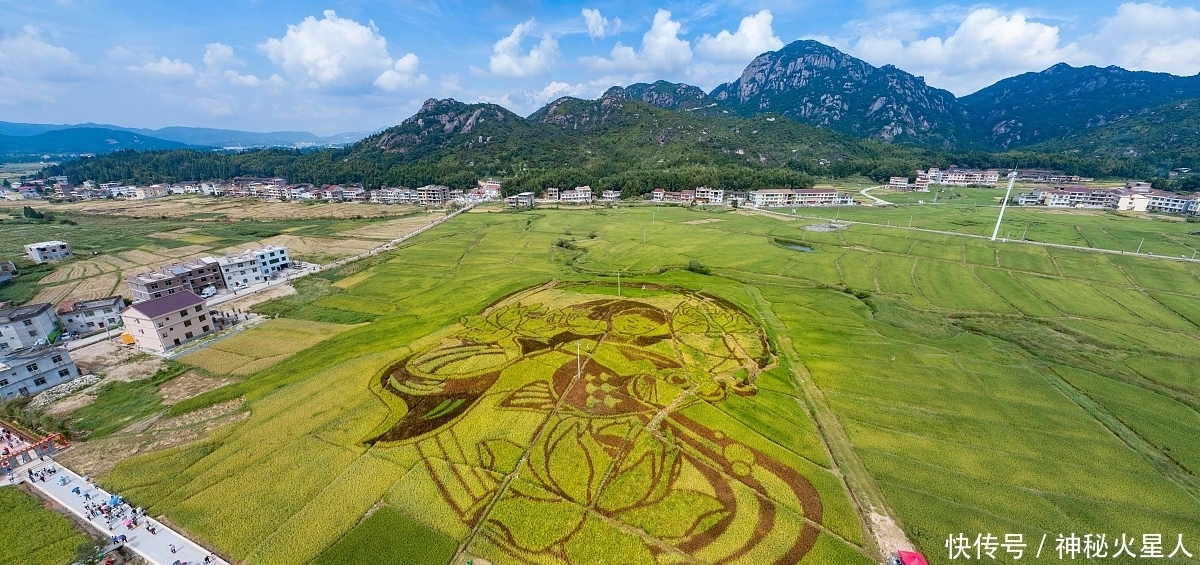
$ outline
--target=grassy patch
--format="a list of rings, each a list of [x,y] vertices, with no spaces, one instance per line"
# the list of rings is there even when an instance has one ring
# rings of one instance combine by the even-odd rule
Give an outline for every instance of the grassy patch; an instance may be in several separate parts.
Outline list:
[[[97,397],[93,402],[76,410],[71,416],[71,427],[93,439],[104,437],[146,417],[164,409],[158,390],[158,386],[185,372],[189,368],[179,363],[168,362],[167,366],[160,370],[150,378],[131,382],[114,382],[103,385],[95,393]]]

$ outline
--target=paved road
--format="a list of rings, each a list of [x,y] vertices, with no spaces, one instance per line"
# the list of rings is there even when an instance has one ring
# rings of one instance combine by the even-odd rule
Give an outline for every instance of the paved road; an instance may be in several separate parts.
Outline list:
[[[128,540],[125,546],[154,565],[171,565],[178,560],[192,565],[202,563],[205,556],[213,555],[209,551],[153,519],[157,534],[151,534],[146,530],[144,520],[137,528],[129,529],[120,523],[114,523],[112,529],[107,528],[103,518],[88,520],[84,504],[83,493],[89,493],[93,502],[109,499],[112,494],[86,482],[83,478],[47,457],[47,462],[35,461],[16,470],[18,481],[27,478],[26,470],[32,468],[35,473],[51,464],[58,468],[58,472],[43,482],[28,483],[46,497],[72,512],[83,521],[88,522],[98,531],[107,536],[127,535]],[[228,565],[226,561],[214,555],[213,563]],[[169,548],[173,544],[177,549],[177,553],[172,553]],[[81,488],[78,495],[71,492],[75,487]],[[67,478],[66,484],[60,484],[59,477]]]
[[[888,201],[878,198],[868,193],[875,189],[882,188],[882,186],[876,186],[863,189],[859,193],[864,196],[873,200],[876,204],[887,205],[895,205]]]

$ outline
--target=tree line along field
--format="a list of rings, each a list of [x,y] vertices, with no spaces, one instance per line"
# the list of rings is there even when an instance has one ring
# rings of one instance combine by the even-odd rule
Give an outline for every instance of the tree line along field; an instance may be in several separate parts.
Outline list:
[[[467,213],[376,259],[313,279],[296,295],[260,306],[265,311],[296,320],[362,322],[238,381],[171,407],[176,414],[242,396],[252,415],[192,444],[124,460],[99,481],[185,528],[232,559],[249,563],[370,563],[377,555],[397,555],[397,563],[449,563],[453,558],[480,557],[496,563],[871,563],[878,557],[871,515],[891,516],[933,563],[949,563],[943,543],[951,533],[1021,533],[1034,547],[1043,534],[1152,534],[1200,541],[1200,381],[1194,369],[1200,355],[1200,275],[1195,264],[1043,247],[856,224],[835,232],[806,231],[807,222],[743,213],[636,208]],[[252,328],[241,337],[246,344],[282,338]],[[765,364],[759,366],[753,339],[758,331],[767,339]],[[710,275],[682,270],[695,258]],[[704,322],[691,332],[678,330],[688,319]],[[208,369],[238,373],[228,362]]]

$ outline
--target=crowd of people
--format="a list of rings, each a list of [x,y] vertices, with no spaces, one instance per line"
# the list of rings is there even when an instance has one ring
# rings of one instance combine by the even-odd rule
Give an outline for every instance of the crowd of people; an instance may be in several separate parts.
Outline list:
[[[135,506],[118,494],[108,494],[94,485],[93,479],[87,475],[80,477],[68,472],[60,474],[60,469],[55,462],[45,457],[41,457],[42,462],[48,462],[38,468],[31,466],[25,470],[24,478],[33,484],[52,482],[64,488],[74,482],[80,482],[70,487],[69,493],[81,499],[84,517],[109,533],[108,539],[112,546],[122,546],[127,543],[132,532],[142,527],[150,535],[157,535],[160,527],[147,517],[143,508]],[[15,447],[25,440],[2,430],[0,436],[5,438],[5,442],[12,441]],[[218,561],[214,555],[206,555],[202,563],[206,565]],[[168,548],[173,555],[178,551],[174,544],[167,543]],[[188,562],[176,560],[171,565],[188,565]],[[15,482],[12,469],[8,469],[10,481]],[[197,560],[190,565],[202,565]]]

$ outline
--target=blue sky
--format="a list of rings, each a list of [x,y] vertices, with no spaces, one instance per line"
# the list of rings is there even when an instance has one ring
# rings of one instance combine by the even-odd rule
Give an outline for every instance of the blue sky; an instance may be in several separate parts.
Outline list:
[[[377,129],[398,123],[429,97],[497,102],[524,116],[562,94],[594,98],[611,85],[665,79],[710,88],[736,78],[755,55],[801,38],[819,39],[876,65],[894,64],[962,96],[1002,78],[1060,63],[1109,65],[1190,75],[1200,72],[1200,12],[1189,2],[1127,2],[1066,0],[1029,4],[960,4],[907,0],[813,1],[660,1],[539,2],[535,0],[418,2],[406,0],[328,0],[324,1],[214,0],[199,2],[128,0],[0,0],[0,120],[57,123],[101,122],[133,127],[194,126],[256,130],[306,130],[321,134]]]

